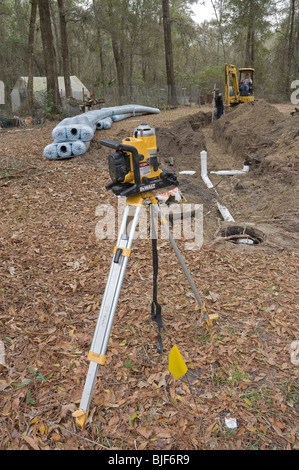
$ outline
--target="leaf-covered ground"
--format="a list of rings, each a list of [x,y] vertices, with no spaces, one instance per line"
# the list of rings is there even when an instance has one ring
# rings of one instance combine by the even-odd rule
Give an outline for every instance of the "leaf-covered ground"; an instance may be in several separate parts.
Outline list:
[[[49,162],[42,155],[43,147],[50,143],[53,123],[38,129],[13,131],[1,135],[0,211],[0,341],[4,347],[5,363],[0,372],[0,446],[1,450],[16,449],[98,449],[150,450],[251,449],[298,449],[298,367],[291,361],[290,346],[298,337],[298,253],[294,250],[233,250],[228,246],[206,245],[199,251],[184,251],[184,239],[177,242],[210,314],[219,314],[212,328],[207,328],[185,277],[168,242],[159,239],[159,266],[158,299],[162,305],[164,353],[158,354],[156,348],[157,326],[151,321],[152,279],[151,244],[149,240],[136,239],[127,270],[108,347],[106,365],[101,368],[93,396],[88,421],[81,431],[71,415],[79,406],[88,367],[87,358],[112,256],[113,240],[95,238],[97,220],[96,209],[100,203],[110,204],[117,210],[117,198],[104,188],[109,179],[106,164],[107,152],[94,141],[87,156],[63,162]],[[168,353],[176,343],[188,367],[188,372],[176,381],[168,372]],[[184,110],[159,114],[160,124],[192,110]],[[137,123],[122,122],[104,136],[113,136],[121,128],[129,129]],[[235,418],[238,426],[231,430],[227,425],[226,418]]]

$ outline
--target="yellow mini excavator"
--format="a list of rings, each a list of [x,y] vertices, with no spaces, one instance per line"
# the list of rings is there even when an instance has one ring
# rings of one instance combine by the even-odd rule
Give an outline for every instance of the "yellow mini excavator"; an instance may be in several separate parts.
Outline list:
[[[235,105],[246,102],[250,102],[254,101],[253,88],[253,75],[255,71],[253,68],[239,68],[239,78],[238,80],[237,71],[235,65],[231,65],[225,64],[225,107],[228,108]]]

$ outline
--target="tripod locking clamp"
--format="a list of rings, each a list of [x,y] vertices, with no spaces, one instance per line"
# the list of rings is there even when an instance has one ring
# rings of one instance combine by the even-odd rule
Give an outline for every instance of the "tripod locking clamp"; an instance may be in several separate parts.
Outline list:
[[[114,264],[115,263],[119,263],[120,257],[120,256],[124,256],[129,257],[131,253],[131,249],[119,247],[115,246],[114,249],[113,254],[115,255],[113,259]]]

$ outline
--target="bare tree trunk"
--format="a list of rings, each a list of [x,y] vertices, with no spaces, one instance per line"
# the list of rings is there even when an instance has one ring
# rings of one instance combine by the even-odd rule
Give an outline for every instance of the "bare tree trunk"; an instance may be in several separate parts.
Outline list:
[[[254,67],[255,55],[255,31],[256,27],[255,22],[255,2],[252,0],[248,1],[247,22],[247,34],[245,50],[245,67]]]
[[[101,76],[101,80],[103,85],[105,85],[105,69],[103,51],[102,42],[101,19],[100,6],[96,0],[93,0],[93,8],[96,22],[97,36],[99,51],[100,64]]]
[[[119,97],[118,95],[119,104],[123,104],[124,92],[124,58],[122,46],[116,38],[115,38],[113,34],[111,38],[112,42],[112,46],[115,63],[116,67],[118,86],[118,91]]]
[[[250,54],[251,62],[250,66],[254,68],[255,64],[255,32],[253,29],[251,32],[251,49]]]
[[[298,62],[299,54],[299,21],[295,21],[296,26],[295,29],[294,49],[294,56],[296,57],[294,65],[294,75],[297,76],[299,72],[299,60]]]
[[[294,34],[294,29],[295,7],[295,0],[290,0],[290,22],[289,35],[288,42],[287,63],[286,85],[286,96],[289,97],[290,91],[291,71],[292,63],[294,48],[293,38]]]
[[[27,94],[28,110],[29,114],[33,115],[33,104],[34,100],[33,89],[33,62],[34,40],[34,36],[36,19],[37,9],[37,0],[31,0],[31,10],[29,27],[28,48],[28,73]]]
[[[246,43],[245,52],[245,67],[254,67],[255,55],[255,31],[249,26],[248,26]]]
[[[226,53],[224,41],[223,32],[222,22],[223,12],[223,0],[219,0],[219,15],[218,15],[216,6],[215,1],[211,0],[211,2],[215,15],[218,26],[218,40],[217,38],[218,44],[218,49],[217,51],[219,56],[219,36],[222,44],[223,56],[224,62],[226,62]]]
[[[251,41],[251,31],[249,26],[248,26],[246,42],[245,49],[245,67],[249,67],[250,65],[250,59]]]
[[[49,4],[49,0],[38,0],[38,3],[40,18],[41,33],[43,46],[45,63],[47,82],[47,92],[50,96],[51,93],[54,107],[53,111],[57,112],[61,104],[58,82],[57,72],[56,55],[53,41],[53,37],[51,25],[50,11]]]
[[[118,86],[118,101],[120,105],[123,104],[124,96],[124,87],[125,79],[124,81],[125,73],[125,47],[124,40],[123,36],[119,34],[119,31],[124,31],[124,19],[122,15],[118,21],[121,23],[119,29],[111,28],[110,32],[113,54],[115,62],[117,76]],[[108,12],[111,18],[115,17],[114,5],[109,1],[108,8]]]
[[[168,104],[176,106],[178,105],[176,93],[174,74],[173,57],[172,43],[171,34],[171,25],[169,9],[169,0],[162,0],[163,23],[164,29],[165,54],[166,62],[166,68],[168,91]]]
[[[64,6],[64,0],[58,0],[58,3],[60,22],[61,46],[63,66],[63,71],[65,86],[65,95],[66,99],[71,98],[72,94],[70,75],[69,55],[68,46],[68,41],[66,25],[66,17]]]

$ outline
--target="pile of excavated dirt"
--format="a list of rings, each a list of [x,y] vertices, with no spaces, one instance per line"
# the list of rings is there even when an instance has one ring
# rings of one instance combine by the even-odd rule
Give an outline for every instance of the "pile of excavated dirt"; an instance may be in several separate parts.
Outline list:
[[[184,120],[181,119],[168,129],[162,128],[157,128],[156,131],[159,150],[159,154],[163,160],[171,166],[174,166],[178,163],[186,169],[197,159],[201,151],[206,149],[205,137],[201,131],[201,127],[208,124],[208,120],[197,120],[198,114]]]
[[[180,189],[185,194],[197,197],[209,204],[214,196],[204,185],[196,184],[196,179],[179,175],[180,171],[187,171],[185,170],[195,171],[200,175],[200,152],[206,149],[206,144],[205,137],[201,129],[211,122],[211,113],[198,112],[197,114],[178,120],[169,128],[156,128],[157,139],[157,143],[159,150],[159,158],[161,163],[161,167],[167,169],[172,172],[176,173],[180,183]]]
[[[293,168],[298,160],[299,130],[299,116],[290,117],[283,114],[275,107],[263,100],[260,100],[252,103],[246,103],[233,109],[228,111],[222,118],[215,123],[213,135],[216,141],[222,144],[228,149],[238,156],[243,160],[246,159],[255,164],[261,164],[266,167],[270,166],[277,167],[277,165]]]

